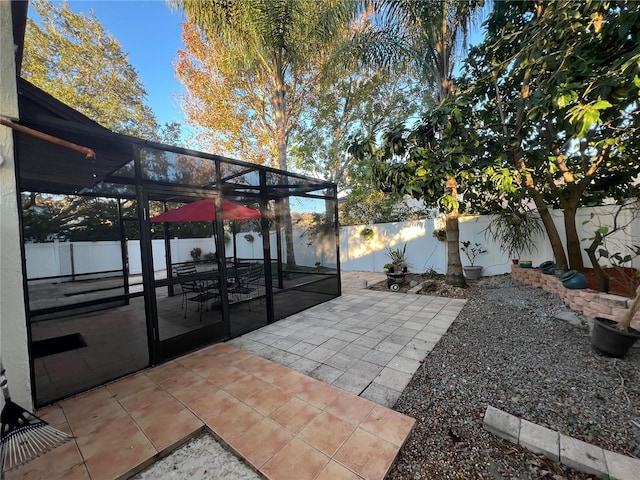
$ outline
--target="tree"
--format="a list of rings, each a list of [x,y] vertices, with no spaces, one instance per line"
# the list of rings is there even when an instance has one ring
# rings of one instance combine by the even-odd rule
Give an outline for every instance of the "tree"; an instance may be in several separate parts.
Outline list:
[[[152,111],[145,103],[147,94],[135,69],[129,64],[127,56],[121,49],[119,42],[104,29],[92,12],[88,15],[73,13],[66,2],[57,6],[46,0],[33,0],[31,4],[40,18],[39,24],[28,18],[24,48],[24,58],[21,75],[35,85],[109,129],[117,132],[159,141],[159,126]],[[175,129],[176,124],[164,128]]]
[[[339,191],[344,191],[358,184],[358,167],[348,152],[348,145],[355,136],[374,137],[390,124],[396,124],[417,113],[422,103],[420,96],[421,87],[408,75],[394,72],[376,71],[371,72],[363,71],[356,72],[342,71],[321,82],[315,95],[310,98],[292,142],[291,156],[296,167],[337,184]]]
[[[327,0],[322,2],[293,0],[231,0],[224,2],[206,2],[182,0],[170,0],[171,4],[185,12],[188,21],[193,23],[199,33],[205,41],[201,45],[216,52],[216,75],[226,71],[233,75],[224,78],[234,79],[230,84],[234,92],[240,89],[248,99],[256,95],[261,99],[256,110],[245,106],[244,116],[251,115],[261,116],[272,143],[271,150],[273,167],[288,170],[288,150],[292,132],[301,106],[298,102],[300,92],[313,86],[314,74],[317,60],[327,45],[339,38],[339,33],[348,27],[355,11],[353,2],[349,0]],[[292,224],[288,199],[283,200],[283,216],[285,220],[287,264],[295,265]],[[229,124],[216,124],[216,128],[221,130],[230,137],[239,130],[238,123],[231,125],[235,111],[228,116]],[[253,141],[259,143],[265,138],[252,134]]]
[[[23,223],[25,240],[33,242],[49,242],[55,240],[83,241],[120,240],[120,227],[118,219],[118,202],[114,199],[80,197],[74,196],[39,194],[31,192],[22,194]],[[125,216],[135,216],[135,202],[129,201],[122,201],[121,206]]]
[[[452,230],[452,222],[457,236],[457,213],[472,205],[477,197],[472,190],[481,172],[477,154],[479,146],[474,122],[473,105],[461,103],[465,96],[451,96],[446,98],[435,108],[426,113],[419,123],[410,129],[400,125],[384,133],[380,143],[365,142],[352,146],[354,156],[370,161],[374,169],[373,174],[380,188],[386,192],[400,192],[422,200],[430,207],[437,207],[447,212],[447,241]],[[465,278],[458,274],[456,266],[462,269],[460,258],[459,237],[456,236],[455,246],[449,245],[446,281],[449,285],[466,286]],[[460,204],[460,196],[466,201]]]
[[[498,2],[488,22],[488,34],[483,44],[472,52],[469,59],[468,79],[474,83],[473,94],[484,121],[479,127],[484,134],[481,143],[494,161],[493,179],[500,192],[533,199],[542,219],[552,246],[556,263],[580,270],[584,266],[575,221],[578,206],[596,204],[606,197],[621,198],[629,194],[632,179],[640,173],[638,131],[640,120],[638,114],[640,86],[640,47],[637,41],[640,27],[640,4],[636,2],[567,1],[549,2],[538,0],[534,2]],[[563,209],[567,254],[549,211],[553,206]]]
[[[372,190],[368,188],[358,187],[353,189],[341,205],[341,216],[340,221],[341,225],[352,225],[363,224],[367,225],[379,223],[397,222],[409,220],[416,220],[430,216],[431,212],[426,209],[408,205],[404,200],[403,196],[395,191],[391,192],[383,192],[379,190]]]
[[[464,47],[471,22],[484,2],[480,1],[418,0],[382,0],[374,3],[378,9],[378,17],[383,29],[401,29],[395,45],[389,44],[391,56],[406,58],[409,54],[409,59],[426,84],[435,87],[435,99],[440,105],[439,112],[448,120],[450,111],[445,104],[449,97],[455,94],[453,78],[455,57]],[[441,140],[443,144],[441,159],[447,162],[443,168],[450,176],[446,179],[439,175],[434,176],[440,187],[438,194],[433,190],[434,184],[427,185],[421,173],[430,170],[437,171],[441,167],[426,168],[415,158],[414,164],[404,167],[397,165],[393,171],[381,171],[381,181],[385,188],[395,188],[402,192],[417,196],[432,192],[425,200],[440,199],[440,204],[445,210],[448,249],[447,284],[466,286],[460,257],[458,220],[459,212],[457,170],[453,167],[467,162],[467,155],[457,151],[463,145],[459,145],[446,152],[452,143],[444,131],[452,126],[447,121],[443,122],[429,115],[409,137],[403,126],[391,127],[385,137],[385,145],[377,153],[389,162],[398,157],[398,152],[389,151],[389,148],[407,148],[406,152],[410,157],[420,150],[419,141],[426,141],[424,148],[434,153],[439,149],[434,144]],[[434,126],[443,127],[441,132],[431,130]],[[379,55],[379,48],[374,48],[375,56]],[[430,164],[438,156],[427,159]],[[356,150],[362,152],[362,143]],[[439,195],[444,190],[444,196]]]
[[[374,137],[388,125],[393,125],[419,114],[428,102],[423,87],[415,76],[400,64],[384,69],[358,64],[358,55],[354,48],[360,35],[375,29],[371,22],[374,10],[368,6],[349,28],[343,32],[343,37],[331,44],[332,50],[326,50],[322,64],[322,74],[302,113],[301,119],[293,137],[291,151],[294,165],[298,168],[336,183],[340,192],[361,184],[363,179],[359,175],[359,169],[348,152],[348,145],[355,136]]]
[[[347,200],[342,206],[342,221],[353,223],[375,223],[405,220],[418,214],[417,209],[408,208],[399,194],[383,193],[378,190],[372,190],[367,166],[358,164],[356,160],[348,151],[348,146],[352,139],[359,136],[375,137],[389,124],[395,124],[418,112],[422,103],[420,94],[421,86],[407,74],[380,70],[371,71],[361,68],[356,72],[343,68],[329,75],[324,75],[313,96],[309,100],[292,142],[291,155],[293,165],[301,170],[337,184],[339,192],[348,192]],[[327,218],[331,218],[332,205],[327,201]]]

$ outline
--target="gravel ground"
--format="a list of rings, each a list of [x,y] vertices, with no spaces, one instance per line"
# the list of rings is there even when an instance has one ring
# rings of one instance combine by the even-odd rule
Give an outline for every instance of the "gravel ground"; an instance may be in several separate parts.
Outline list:
[[[496,437],[483,429],[482,420],[488,404],[535,423],[622,454],[640,457],[640,348],[634,348],[624,360],[611,359],[594,353],[590,345],[587,319],[579,315],[576,326],[555,317],[571,312],[556,295],[518,283],[506,275],[484,278],[469,289],[469,300],[456,320],[426,359],[405,390],[394,408],[417,419],[417,424],[391,470],[389,479],[586,479],[592,477],[560,465]]]

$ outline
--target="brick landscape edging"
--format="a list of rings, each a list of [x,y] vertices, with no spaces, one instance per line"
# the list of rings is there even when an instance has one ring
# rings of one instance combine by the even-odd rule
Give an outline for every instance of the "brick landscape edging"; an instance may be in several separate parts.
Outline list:
[[[622,320],[628,309],[632,299],[622,296],[604,293],[589,289],[566,289],[557,276],[544,274],[537,268],[522,268],[513,264],[512,269],[512,277],[522,283],[542,289],[548,292],[557,294],[563,299],[565,304],[570,308],[592,318],[599,317],[608,319],[618,322]],[[640,311],[633,319],[631,326],[637,329],[640,328]]]

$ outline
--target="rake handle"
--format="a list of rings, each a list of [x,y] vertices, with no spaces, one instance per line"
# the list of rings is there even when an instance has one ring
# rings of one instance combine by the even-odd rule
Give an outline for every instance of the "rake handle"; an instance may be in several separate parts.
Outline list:
[[[5,370],[2,361],[1,356],[0,359],[0,387],[2,390],[4,396],[5,402],[7,402],[11,400],[11,399],[8,387],[8,383],[7,379],[5,375]]]

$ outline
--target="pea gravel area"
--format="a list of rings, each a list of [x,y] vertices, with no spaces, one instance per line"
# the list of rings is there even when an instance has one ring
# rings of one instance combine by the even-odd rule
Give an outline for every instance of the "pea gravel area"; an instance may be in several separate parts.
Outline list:
[[[569,310],[558,296],[517,282],[506,275],[483,278],[466,290],[467,303],[453,324],[426,358],[393,408],[417,419],[417,424],[391,469],[388,479],[586,479],[593,477],[553,462],[493,435],[483,429],[482,422],[486,407],[490,405],[532,422],[613,451],[638,458],[640,454],[640,348],[633,348],[625,359],[613,359],[598,355],[591,349],[589,337],[590,320]]]

